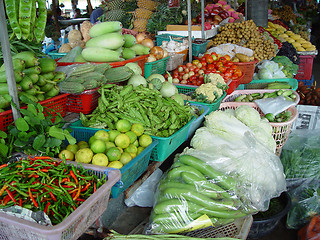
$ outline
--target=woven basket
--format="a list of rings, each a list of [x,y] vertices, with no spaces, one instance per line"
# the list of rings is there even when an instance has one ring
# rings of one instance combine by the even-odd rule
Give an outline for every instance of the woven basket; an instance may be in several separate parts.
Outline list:
[[[235,65],[243,72],[244,76],[240,83],[241,84],[246,84],[251,82],[252,81],[255,69],[255,66],[258,62],[258,60],[253,60],[255,61],[247,62],[234,62],[233,64]]]

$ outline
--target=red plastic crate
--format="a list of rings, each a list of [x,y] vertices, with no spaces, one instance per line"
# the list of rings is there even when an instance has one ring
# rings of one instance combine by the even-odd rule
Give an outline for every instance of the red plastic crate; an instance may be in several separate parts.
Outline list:
[[[67,111],[70,112],[89,114],[90,113],[97,107],[98,103],[98,99],[100,96],[99,91],[98,93],[98,88],[94,88],[96,89],[88,90],[84,91],[82,94],[78,94],[78,95],[71,94],[68,96],[66,105],[67,107]]]
[[[300,59],[299,68],[296,76],[295,77],[296,79],[301,80],[307,80],[311,79],[312,73],[313,64],[313,60],[315,57],[315,55],[300,55]]]
[[[54,117],[59,113],[60,113],[62,117],[64,117],[66,113],[66,106],[67,98],[69,94],[65,93],[67,94],[61,94],[52,98],[38,102],[44,107],[44,115],[47,116],[50,114]],[[7,131],[7,127],[14,121],[12,111],[11,109],[0,113],[0,129],[3,131]],[[26,106],[20,108],[26,109]],[[54,118],[53,119],[54,122]]]
[[[245,75],[244,71],[242,75],[240,78],[232,80],[228,85],[229,87],[226,91],[227,95],[231,94],[234,91],[238,88],[242,81],[245,76]]]

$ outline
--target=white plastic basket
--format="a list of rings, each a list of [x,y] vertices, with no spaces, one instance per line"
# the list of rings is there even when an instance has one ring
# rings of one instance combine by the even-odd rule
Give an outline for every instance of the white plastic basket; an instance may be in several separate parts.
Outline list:
[[[280,156],[282,148],[285,143],[286,142],[291,130],[291,126],[298,116],[298,112],[296,108],[297,107],[292,106],[288,109],[292,114],[292,115],[289,121],[276,123],[277,122],[269,122],[272,127],[273,131],[272,135],[276,142],[276,153],[279,157]],[[232,109],[236,109],[238,106],[243,105],[248,105],[252,107],[258,111],[262,116],[262,112],[256,103],[250,102],[224,102],[220,104],[219,110]]]
[[[32,222],[2,213],[0,213],[0,240],[17,240],[22,239],[31,240],[72,240],[77,239],[100,217],[107,208],[110,194],[111,187],[120,180],[121,174],[119,170],[111,169],[108,172],[108,181],[98,188],[96,192],[87,199],[74,211],[60,223],[54,226],[45,226]],[[101,178],[105,176],[104,172],[106,168],[93,165],[88,169],[85,165],[84,168],[92,171],[90,172]],[[70,164],[76,164],[72,162]]]

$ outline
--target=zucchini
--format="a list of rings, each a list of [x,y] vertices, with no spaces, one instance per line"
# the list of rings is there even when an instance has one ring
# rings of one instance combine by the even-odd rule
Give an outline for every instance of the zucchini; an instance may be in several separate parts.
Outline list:
[[[150,50],[151,49],[141,44],[136,44],[134,45],[130,48],[130,49],[134,50],[137,56],[138,55],[145,55],[149,54]]]
[[[86,47],[101,47],[113,50],[115,50],[123,46],[125,42],[123,35],[122,35],[118,33],[108,33],[91,39],[86,43]]]
[[[109,49],[97,47],[88,47],[83,50],[82,53],[83,58],[87,61],[94,62],[111,62],[120,61],[121,53],[119,53],[115,51]]]
[[[123,54],[123,58],[127,60],[127,59],[131,59],[135,57],[136,57],[136,52],[133,50],[129,48],[124,48],[122,54]]]
[[[122,30],[122,23],[118,21],[107,21],[109,22],[104,22],[96,24],[91,27],[89,31],[89,34],[91,38],[97,37],[104,34],[114,32],[121,30]]]
[[[132,47],[135,43],[136,45],[136,39],[133,35],[129,34],[124,34],[123,36],[125,41],[124,46],[124,47],[128,48]]]

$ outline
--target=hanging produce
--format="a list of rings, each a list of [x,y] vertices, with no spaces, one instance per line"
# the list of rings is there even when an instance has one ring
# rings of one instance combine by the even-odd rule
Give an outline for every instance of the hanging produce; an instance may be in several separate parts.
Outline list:
[[[6,11],[10,25],[13,31],[12,37],[15,36],[20,40],[21,39],[31,41],[29,42],[35,41],[39,43],[43,41],[45,34],[45,29],[47,18],[47,13],[46,4],[45,0],[23,0],[17,1],[7,0],[5,1]],[[38,16],[36,10],[38,7]]]

